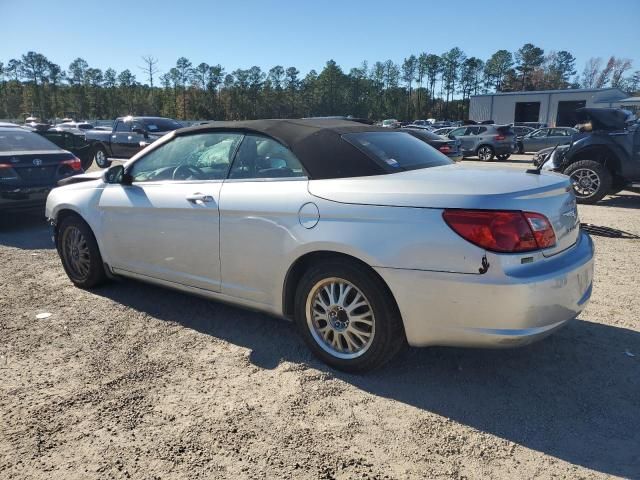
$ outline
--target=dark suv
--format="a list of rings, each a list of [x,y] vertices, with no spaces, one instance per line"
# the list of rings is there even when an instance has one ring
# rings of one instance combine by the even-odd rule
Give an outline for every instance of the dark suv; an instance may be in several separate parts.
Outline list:
[[[640,126],[631,112],[625,110],[609,108],[582,108],[577,110],[578,120],[581,124],[579,133],[573,136],[572,143],[559,146],[543,160],[542,169],[561,172],[570,177],[579,203],[591,204],[600,201],[606,194],[613,194],[623,190],[640,191]]]
[[[506,160],[516,149],[516,135],[510,125],[490,125],[469,125],[457,128],[448,133],[449,138],[455,138],[461,140],[461,148],[463,157],[469,157],[476,156],[483,161],[491,161],[495,157],[499,160]]]

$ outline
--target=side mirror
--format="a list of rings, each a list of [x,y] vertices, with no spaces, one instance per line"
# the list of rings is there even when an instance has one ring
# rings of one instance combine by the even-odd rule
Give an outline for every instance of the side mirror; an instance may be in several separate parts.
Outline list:
[[[118,164],[110,167],[105,171],[103,175],[103,179],[106,183],[110,184],[114,184],[131,185],[132,179],[130,175],[126,173],[123,165]]]
[[[134,127],[132,130],[133,133],[139,134],[145,136],[145,138],[148,136],[147,131],[144,129],[140,127]]]

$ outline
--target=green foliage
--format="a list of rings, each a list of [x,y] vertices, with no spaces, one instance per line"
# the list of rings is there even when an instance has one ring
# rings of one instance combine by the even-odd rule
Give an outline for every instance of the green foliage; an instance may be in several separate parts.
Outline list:
[[[223,66],[203,62],[195,64],[181,56],[174,66],[164,73],[157,72],[157,58],[143,55],[144,65],[140,67],[142,81],[130,70],[117,71],[92,67],[82,58],[76,58],[65,70],[39,53],[30,51],[19,58],[0,62],[0,118],[18,118],[32,114],[48,118],[72,115],[78,118],[112,118],[125,114],[160,115],[182,119],[242,119],[342,115],[351,115],[375,119],[392,118],[411,120],[419,118],[441,118],[458,119],[467,117],[470,96],[491,91],[574,88],[578,86],[574,56],[568,51],[551,52],[545,55],[543,50],[528,43],[513,54],[501,48],[485,61],[475,57],[468,57],[457,46],[440,55],[425,52],[408,55],[399,65],[392,60],[367,62],[346,72],[333,60],[329,60],[320,72],[313,70],[304,75],[294,66],[276,65],[265,72],[258,66],[227,72]],[[613,57],[605,64],[601,59],[590,59],[581,77],[582,87],[618,86],[635,92],[640,88],[639,72],[625,76],[631,69],[630,60]]]

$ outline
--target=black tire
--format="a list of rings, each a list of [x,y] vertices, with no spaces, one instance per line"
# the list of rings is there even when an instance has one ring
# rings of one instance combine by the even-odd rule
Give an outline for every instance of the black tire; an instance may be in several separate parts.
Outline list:
[[[86,171],[90,168],[94,161],[94,156],[85,154],[84,156],[80,158],[81,160],[81,165],[83,170]],[[91,152],[86,152],[89,153]]]
[[[517,153],[519,154],[523,154],[525,153],[524,148],[522,143],[518,143],[517,146]]]
[[[498,155],[497,156],[497,160],[502,161],[504,161],[510,158],[511,154],[500,154]]]
[[[492,161],[495,156],[495,152],[493,148],[489,145],[480,145],[476,151],[476,154],[481,161],[486,161],[484,162]]]
[[[106,278],[103,262],[95,237],[87,223],[78,216],[72,215],[64,218],[57,227],[56,246],[64,269],[70,280],[77,286],[84,289],[90,289],[104,282]],[[80,246],[73,247],[67,242],[71,241],[71,237],[79,234],[77,242]],[[79,260],[84,264],[82,268],[78,267]],[[86,265],[86,272],[83,270]]]
[[[107,168],[111,166],[111,161],[108,160],[106,149],[101,145],[97,145],[94,150],[94,160],[97,166],[101,168]]]
[[[339,370],[355,373],[361,373],[378,368],[390,360],[407,343],[400,314],[393,298],[383,281],[370,270],[356,263],[335,260],[331,260],[311,267],[302,277],[297,287],[295,299],[295,323],[306,344],[315,355],[327,364]],[[316,297],[315,292],[320,292],[319,286],[325,281],[329,282],[333,280],[345,280],[362,294],[372,314],[372,338],[365,349],[354,358],[340,358],[329,352],[330,345],[321,346],[322,340],[313,336],[320,334],[313,327],[315,321],[307,319],[307,308]],[[329,329],[329,313],[326,320],[322,320]],[[330,338],[336,337],[334,331]],[[358,320],[352,320],[355,326]]]
[[[572,163],[564,169],[563,173],[570,177],[578,203],[585,204],[593,204],[598,202],[611,190],[612,184],[612,174],[601,164],[592,160],[581,160]],[[587,181],[582,179],[588,179],[589,185]]]

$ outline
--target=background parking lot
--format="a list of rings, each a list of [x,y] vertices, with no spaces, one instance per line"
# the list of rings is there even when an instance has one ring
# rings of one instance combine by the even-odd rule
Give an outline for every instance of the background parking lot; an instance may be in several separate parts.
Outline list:
[[[363,377],[338,373],[313,359],[288,322],[133,281],[114,282],[93,292],[78,290],[67,280],[42,218],[22,215],[4,219],[0,231],[0,478],[407,478],[462,478],[640,477],[640,239],[596,236],[596,272],[592,301],[577,321],[542,342],[517,350],[409,349],[382,370]],[[579,205],[580,221],[640,235],[640,196],[623,192],[592,206]],[[530,167],[530,156],[514,156],[507,162],[486,164],[486,169],[502,165],[523,169]]]

